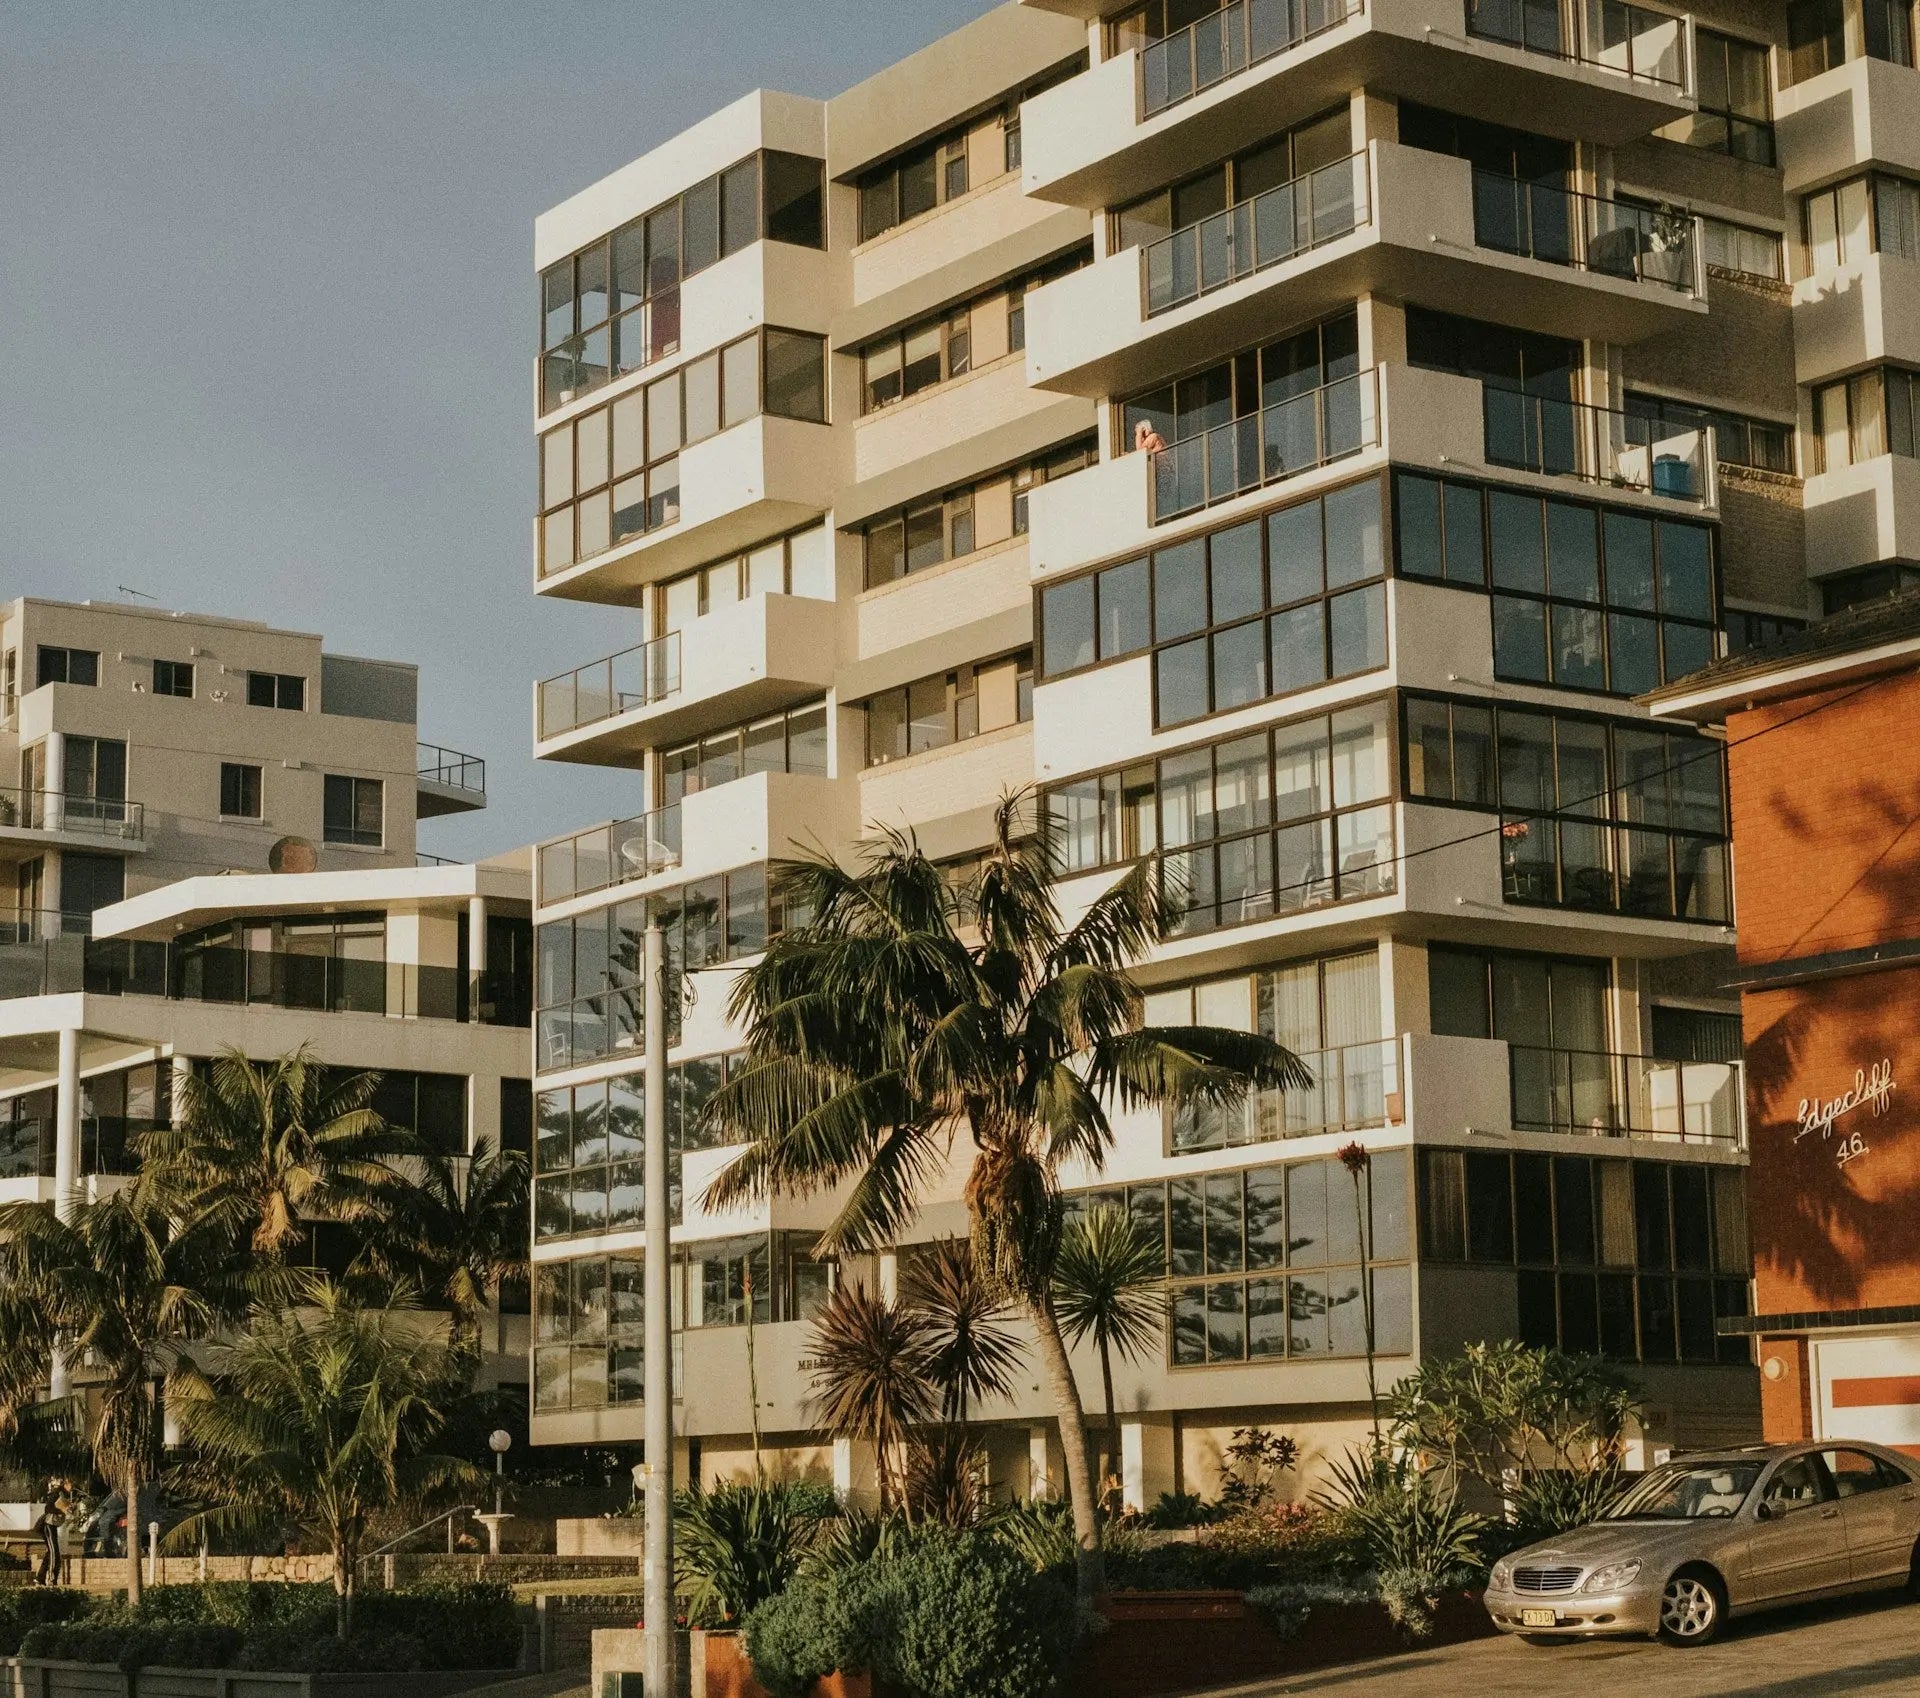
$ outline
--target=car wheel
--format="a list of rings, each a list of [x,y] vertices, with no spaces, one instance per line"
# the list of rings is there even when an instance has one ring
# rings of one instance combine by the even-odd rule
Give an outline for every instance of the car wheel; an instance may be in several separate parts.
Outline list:
[[[1726,1610],[1724,1594],[1716,1577],[1702,1569],[1683,1569],[1670,1578],[1662,1592],[1659,1637],[1668,1644],[1689,1647],[1707,1644],[1717,1637],[1724,1622]]]
[[[1909,1572],[1907,1577],[1905,1589],[1907,1597],[1911,1600],[1920,1601],[1920,1542],[1916,1542],[1914,1550],[1910,1557]]]

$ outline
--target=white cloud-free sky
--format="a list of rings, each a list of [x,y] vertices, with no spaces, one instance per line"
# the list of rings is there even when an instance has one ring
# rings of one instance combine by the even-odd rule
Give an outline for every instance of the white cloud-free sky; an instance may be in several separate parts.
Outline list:
[[[536,321],[530,238],[535,214],[757,85],[828,96],[986,9],[986,0],[740,0],[722,7],[630,0],[0,0],[0,596],[111,597],[128,585],[163,604],[322,632],[330,649],[419,663],[422,735],[488,759],[491,803],[482,815],[426,824],[421,846],[445,855],[486,854],[640,806],[637,776],[534,763],[529,753],[531,680],[602,655],[632,638],[612,611],[537,602],[528,566],[533,483],[530,388]]]

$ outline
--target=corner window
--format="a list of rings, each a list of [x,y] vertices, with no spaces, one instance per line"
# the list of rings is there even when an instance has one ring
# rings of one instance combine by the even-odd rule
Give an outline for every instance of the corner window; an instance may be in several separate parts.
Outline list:
[[[1688,144],[1728,154],[1740,160],[1767,166],[1776,164],[1770,101],[1769,53],[1767,47],[1700,27],[1695,31],[1698,111],[1664,132]]]
[[[920,680],[870,698],[865,702],[868,730],[867,766],[879,765],[1031,720],[1031,653],[1023,653],[992,662],[984,662]]]
[[[303,711],[305,706],[305,677],[298,675],[286,675],[267,672],[248,672],[247,701],[250,706],[296,711]]]
[[[383,780],[329,774],[325,776],[323,835],[326,842],[378,847],[383,843],[384,813]]]
[[[64,683],[87,686],[97,686],[99,681],[99,652],[75,648],[44,645],[37,647],[37,686],[53,683]]]
[[[1828,472],[1889,453],[1906,457],[1920,456],[1920,374],[1892,366],[1870,370],[1814,390],[1814,409],[1819,471]]]
[[[257,765],[238,763],[220,763],[220,812],[222,816],[257,820],[262,817],[262,768]]]

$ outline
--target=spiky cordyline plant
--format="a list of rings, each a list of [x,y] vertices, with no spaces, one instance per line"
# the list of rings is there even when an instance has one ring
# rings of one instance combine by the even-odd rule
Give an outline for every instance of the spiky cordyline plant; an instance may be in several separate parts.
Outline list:
[[[1151,1349],[1160,1336],[1166,1308],[1164,1295],[1165,1247],[1119,1206],[1097,1206],[1065,1229],[1054,1269],[1053,1299],[1063,1333],[1071,1345],[1091,1336],[1100,1359],[1106,1423],[1104,1476],[1117,1471],[1119,1442],[1112,1364],[1115,1351],[1128,1361]]]
[[[400,1140],[370,1106],[379,1081],[375,1073],[343,1074],[321,1062],[310,1045],[303,1045],[284,1055],[257,1064],[236,1048],[220,1053],[205,1072],[189,1072],[177,1084],[176,1124],[143,1135],[138,1150],[150,1185],[168,1194],[177,1209],[190,1208],[249,1238],[256,1254],[278,1260],[302,1237],[302,1218],[365,1219],[377,1214],[379,1202],[399,1181],[384,1157],[405,1152]]]
[[[904,1305],[850,1281],[837,1287],[814,1321],[809,1334],[812,1408],[816,1417],[832,1434],[868,1442],[875,1451],[878,1489],[883,1513],[899,1502],[897,1470],[900,1449],[914,1429],[934,1419],[940,1398],[929,1372],[930,1342],[926,1318]]]
[[[825,1247],[855,1253],[894,1243],[915,1217],[923,1193],[955,1158],[963,1162],[973,1250],[984,1272],[1021,1305],[1031,1321],[1060,1422],[1084,1593],[1102,1584],[1098,1521],[1086,1457],[1084,1413],[1054,1309],[1051,1282],[1062,1224],[1061,1173],[1069,1164],[1097,1173],[1112,1140],[1108,1108],[1234,1102],[1251,1089],[1305,1085],[1309,1075],[1295,1056],[1260,1036],[1210,1027],[1142,1027],[1140,995],[1127,972],[1165,932],[1172,917],[1155,860],[1125,872],[1070,924],[1061,917],[1046,830],[1023,836],[1024,794],[1002,799],[994,839],[970,888],[956,893],[908,834],[884,831],[852,870],[820,854],[776,869],[788,893],[813,919],[779,937],[735,985],[730,1011],[749,1033],[746,1065],[708,1103],[707,1122],[722,1138],[749,1146],[708,1187],[712,1206],[731,1206],[773,1193],[806,1194],[852,1182]]]
[[[1022,1358],[1021,1341],[1009,1326],[1014,1308],[982,1273],[966,1239],[945,1239],[928,1246],[910,1260],[901,1283],[902,1299],[926,1324],[927,1372],[941,1390],[942,1417],[950,1426],[966,1426],[971,1406],[982,1400],[1011,1395]]]

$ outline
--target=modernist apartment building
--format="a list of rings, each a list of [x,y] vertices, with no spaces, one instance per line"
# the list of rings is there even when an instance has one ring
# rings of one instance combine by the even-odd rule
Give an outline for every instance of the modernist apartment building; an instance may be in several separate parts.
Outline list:
[[[320,637],[244,621],[117,603],[70,603],[28,597],[0,606],[0,761],[10,780],[0,791],[0,914],[27,940],[85,930],[94,911],[141,892],[206,872],[411,867],[418,820],[485,805],[484,762],[418,741],[416,667],[327,653]]]
[[[0,791],[0,847],[13,906],[0,941],[0,1201],[58,1200],[111,1188],[137,1166],[137,1135],[171,1119],[177,1075],[230,1046],[264,1059],[309,1042],[328,1065],[381,1073],[380,1112],[459,1155],[483,1140],[529,1146],[530,881],[524,857],[470,866],[415,856],[417,819],[485,805],[483,763],[417,742],[414,666],[325,654],[320,638],[230,619],[28,598],[11,603],[0,618],[5,740],[17,748],[20,784]],[[498,1383],[526,1378],[524,1300],[498,1316],[487,1373]],[[343,1248],[323,1225],[311,1232],[303,1253],[337,1267]],[[23,1503],[0,1507],[0,1518],[32,1513]]]
[[[1751,1144],[1755,1313],[1734,1324],[1756,1338],[1768,1439],[1865,1437],[1920,1453],[1920,1259],[1910,1207],[1920,1161],[1911,1091],[1920,978],[1920,928],[1911,894],[1920,862],[1911,831],[1920,780],[1910,734],[1920,699],[1920,597],[1911,593],[1852,609],[1770,649],[1730,658],[1658,694],[1655,711],[1686,722],[1724,725],[1730,765]]]
[[[608,823],[543,844],[537,857],[535,1439],[639,1437],[637,946],[646,915],[664,910],[696,990],[677,1031],[670,1117],[682,1129],[728,1064],[727,976],[782,920],[767,860],[893,822],[963,865],[1005,788],[1034,784],[1083,897],[1154,850],[1187,903],[1184,923],[1141,974],[1152,1014],[1258,1026],[1309,1057],[1314,1088],[1203,1123],[1130,1118],[1105,1173],[1074,1176],[1164,1235],[1170,1318],[1164,1351],[1120,1373],[1128,1500],[1212,1488],[1224,1435],[1254,1421],[1336,1454],[1364,1421],[1362,1285],[1371,1282],[1384,1377],[1483,1336],[1604,1350],[1642,1373],[1650,1446],[1737,1440],[1759,1431],[1758,1379],[1745,1340],[1720,1329],[1749,1311],[1745,1147],[1723,749],[1712,736],[1648,719],[1642,694],[1901,579],[1920,519],[1908,361],[1920,361],[1920,85],[1904,3],[1630,5],[1614,0],[1151,0],[1022,0],[825,102],[753,93],[538,219],[536,591],[605,605],[622,638],[535,692],[538,753],[610,768]],[[861,1459],[818,1441],[805,1412],[805,1315],[834,1278],[890,1283],[910,1247],[834,1269],[809,1253],[831,1199],[713,1217],[699,1196],[728,1153],[684,1135],[675,1294],[683,1327],[676,1421],[709,1477],[740,1466],[752,1425],[794,1462],[857,1484]],[[987,1417],[997,1478],[1015,1493],[1059,1475],[1039,1379]],[[1373,1156],[1369,1264],[1335,1149],[1357,1137]],[[749,1275],[762,1409],[746,1409]],[[960,1229],[950,1195],[915,1236]]]

